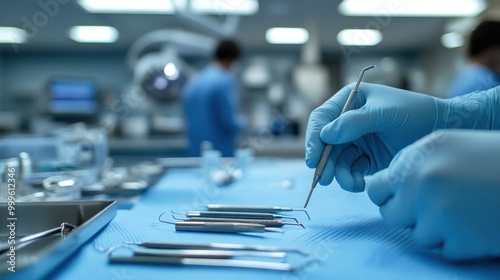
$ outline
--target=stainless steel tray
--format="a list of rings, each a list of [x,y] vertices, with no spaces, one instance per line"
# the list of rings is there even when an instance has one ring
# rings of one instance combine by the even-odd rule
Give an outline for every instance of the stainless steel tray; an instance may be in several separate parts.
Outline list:
[[[116,214],[116,201],[70,201],[68,202],[33,202],[16,204],[15,208],[16,240],[34,233],[57,227],[64,222],[70,223],[79,227],[67,235],[64,239],[59,236],[54,236],[41,239],[16,249],[15,254],[15,272],[9,271],[8,257],[6,253],[0,256],[0,279],[38,279],[43,277],[56,267],[114,218]],[[0,220],[4,225],[0,226],[0,242],[6,242],[10,233],[9,229],[6,225],[10,223],[6,203],[0,203]]]

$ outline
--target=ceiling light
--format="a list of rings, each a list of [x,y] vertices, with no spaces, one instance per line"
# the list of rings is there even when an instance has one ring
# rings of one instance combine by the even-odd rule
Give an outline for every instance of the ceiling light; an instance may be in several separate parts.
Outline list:
[[[401,0],[397,1],[391,0],[344,0],[339,6],[339,12],[344,15],[351,16],[390,16],[413,17],[474,17],[486,9],[487,5],[484,0],[441,0],[437,1],[433,0]]]
[[[337,40],[341,45],[350,46],[373,46],[379,44],[382,40],[383,37],[380,31],[372,29],[344,29],[337,34]]]
[[[453,32],[449,33],[442,35],[441,39],[441,43],[447,48],[455,48],[463,46],[464,42],[464,38],[463,35],[457,32]]]
[[[0,43],[4,43],[19,44],[27,42],[28,34],[25,30],[19,28],[13,27],[0,27]]]
[[[78,0],[78,3],[87,11],[93,13],[107,13],[130,14],[171,14],[175,13],[176,9],[180,9],[184,10],[187,6],[188,0]],[[259,8],[258,0],[191,0],[189,3],[190,11],[199,14],[227,14],[248,15],[257,13]]]
[[[198,0],[190,0],[190,11],[201,14],[228,14],[249,15],[257,13],[259,8],[259,5],[257,0]]]
[[[176,7],[171,0],[78,0],[78,2],[86,11],[93,13],[113,13],[150,14],[169,14],[174,13]],[[176,0],[177,7],[185,7],[186,0],[180,1]]]
[[[307,42],[309,38],[309,34],[307,30],[303,28],[271,28],[266,31],[266,39],[268,43],[273,44],[303,44]]]
[[[115,42],[118,38],[118,31],[114,27],[106,26],[76,26],[71,28],[69,35],[71,39],[77,42],[84,43],[111,43]]]

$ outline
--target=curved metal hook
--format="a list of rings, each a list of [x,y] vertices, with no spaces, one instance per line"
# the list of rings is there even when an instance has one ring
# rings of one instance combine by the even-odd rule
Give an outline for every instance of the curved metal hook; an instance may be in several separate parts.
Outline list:
[[[119,245],[112,247],[107,250],[106,249],[106,254],[108,257],[112,255],[112,253],[118,249],[122,248],[126,248],[132,250],[130,251],[134,252],[134,249],[128,245],[126,244],[123,244]]]
[[[125,247],[129,248],[132,250],[134,249],[129,246],[130,245],[138,245],[131,242],[124,242],[124,244],[122,244],[114,246],[107,248],[105,248],[97,246],[96,242],[93,243],[93,248],[97,251],[103,253],[104,253],[109,256],[110,254],[120,248]]]
[[[162,212],[158,218],[159,221],[163,223],[166,223],[175,225],[175,222],[171,222],[163,220],[161,218],[165,213],[164,211],[163,214]]]
[[[173,219],[183,221],[185,221],[185,219],[179,218],[174,215],[172,215]]]
[[[310,221],[311,219],[306,209],[297,208],[293,208],[293,211],[303,211],[307,216]]]
[[[296,220],[294,221],[298,224],[300,224],[300,223],[295,217],[289,216],[280,216],[283,218]]]
[[[353,91],[357,91],[360,83],[363,77],[365,72],[370,69],[375,68],[377,67],[375,65],[371,65],[371,66],[366,67],[362,69],[359,76],[356,84],[354,89],[353,90]]]
[[[303,227],[304,230],[305,228],[305,226],[301,223],[286,223],[284,224],[293,225],[297,225]]]

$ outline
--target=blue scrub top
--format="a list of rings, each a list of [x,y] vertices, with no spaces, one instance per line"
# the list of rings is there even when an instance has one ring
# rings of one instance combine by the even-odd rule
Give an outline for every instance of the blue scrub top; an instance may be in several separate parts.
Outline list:
[[[467,69],[456,78],[451,87],[448,93],[448,97],[451,98],[462,95],[470,93],[476,91],[481,91],[493,88],[500,85],[500,75],[489,69],[485,67],[478,65],[469,65]]]
[[[237,134],[241,128],[236,113],[236,82],[234,76],[216,64],[212,64],[199,73],[194,79],[189,82],[184,91],[183,98],[184,109],[187,125],[187,131],[189,143],[188,156],[200,156],[201,152],[200,146],[203,141],[210,141],[214,149],[220,151],[224,157],[234,156]]]

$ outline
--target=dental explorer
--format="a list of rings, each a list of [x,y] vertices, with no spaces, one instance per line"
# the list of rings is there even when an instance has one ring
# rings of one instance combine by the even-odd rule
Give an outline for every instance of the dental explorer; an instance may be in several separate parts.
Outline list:
[[[282,211],[303,211],[307,216],[310,221],[309,213],[304,209],[287,207],[275,206],[250,205],[236,205],[214,204],[209,204],[205,207],[210,211],[222,211],[245,212],[259,212],[276,213]]]
[[[171,211],[172,214],[181,215],[185,215],[190,218],[195,217],[221,218],[247,219],[265,219],[269,220],[276,219],[291,219],[295,220],[295,222],[299,223],[295,217],[281,215],[269,213],[244,212],[214,211],[189,211],[185,213],[179,213]]]
[[[316,167],[313,179],[309,193],[303,208],[306,208],[308,204],[312,194],[323,172],[330,154],[333,146],[330,144],[326,144],[322,152],[319,162]],[[361,81],[365,72],[365,71],[377,67],[374,65],[363,68],[361,71],[355,86],[351,91],[345,104],[340,114],[341,115],[346,112],[350,110],[355,100],[357,93],[358,88]]]

